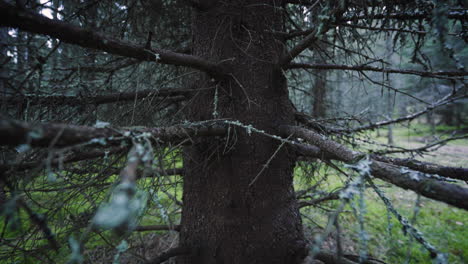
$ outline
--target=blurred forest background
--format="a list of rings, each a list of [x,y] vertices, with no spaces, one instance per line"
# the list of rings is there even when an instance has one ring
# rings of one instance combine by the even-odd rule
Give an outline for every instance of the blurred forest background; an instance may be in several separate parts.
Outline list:
[[[468,103],[466,77],[440,77],[346,69],[345,64],[423,72],[464,71],[468,60],[468,40],[467,21],[434,15],[431,19],[406,20],[370,20],[360,23],[345,23],[334,27],[320,40],[298,57],[300,63],[318,65],[343,65],[330,69],[324,67],[291,69],[287,73],[290,98],[297,111],[305,114],[315,122],[317,131],[338,131],[341,142],[360,151],[404,158],[412,158],[454,167],[468,166]],[[0,183],[0,201],[2,205],[0,228],[0,263],[82,263],[138,263],[176,245],[182,201],[182,186],[180,145],[152,145],[156,168],[146,172],[138,184],[140,189],[146,191],[140,201],[146,204],[145,214],[140,214],[133,234],[117,235],[109,231],[92,231],[89,227],[96,212],[109,197],[118,177],[119,169],[125,163],[126,153],[119,147],[110,148],[97,159],[84,159],[77,163],[67,151],[73,150],[74,157],[93,154],[92,150],[70,149],[31,149],[25,144],[14,148],[2,147],[0,154],[0,170],[5,177]],[[41,121],[67,123],[100,127],[158,127],[184,123],[187,101],[195,100],[186,82],[196,71],[191,69],[121,57],[65,43],[57,39],[12,28],[0,27],[0,112],[1,116],[30,122]],[[26,8],[49,18],[61,20],[125,41],[173,50],[182,53],[191,52],[190,7],[183,1],[162,0],[158,1],[121,0],[107,1],[36,0],[26,2]],[[340,221],[324,240],[324,247],[330,250],[342,250],[359,255],[364,252],[390,263],[427,263],[431,261],[429,255],[415,239],[411,238],[377,195],[369,190],[365,192],[365,213],[357,201],[346,207],[339,217]],[[450,263],[468,263],[468,212],[401,189],[379,180],[375,184],[383,188],[397,210],[422,232],[439,251],[447,254]],[[332,193],[346,185],[346,177],[332,165],[317,161],[299,161],[295,172],[294,187],[303,201],[313,201],[317,194]],[[328,215],[340,206],[340,200],[331,199],[319,205],[304,203],[301,210],[306,236],[310,239],[327,228]],[[289,4],[286,9],[291,15],[287,23],[287,29],[308,28],[319,13],[316,9]],[[400,117],[402,121],[357,132],[357,128]],[[448,11],[445,5],[435,3],[434,14]],[[466,12],[466,6],[455,1],[456,11]],[[459,185],[466,186],[466,182],[458,181]],[[84,242],[85,251],[79,249]]]

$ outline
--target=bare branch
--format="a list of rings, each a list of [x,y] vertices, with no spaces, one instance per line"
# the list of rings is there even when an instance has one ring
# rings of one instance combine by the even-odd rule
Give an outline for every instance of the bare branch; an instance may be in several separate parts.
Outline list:
[[[64,42],[81,46],[87,48],[91,48],[107,52],[111,54],[138,59],[144,61],[152,61],[167,64],[191,67],[200,70],[207,72],[213,75],[222,75],[220,68],[216,63],[210,62],[199,57],[160,49],[149,50],[141,46],[116,40],[93,31],[81,28],[59,20],[54,20],[28,10],[21,9],[0,0],[0,25],[4,26],[17,28],[34,33],[43,34],[59,39]]]
[[[221,136],[225,134],[225,130],[223,126],[209,124],[189,126],[179,125],[167,127],[155,128],[98,128],[94,127],[52,123],[28,123],[0,117],[0,145],[15,146],[22,144],[28,144],[33,147],[49,147],[53,143],[53,147],[62,147],[80,144],[86,144],[89,146],[103,145],[110,146],[119,144],[124,140],[128,140],[132,133],[142,134],[147,133],[154,140],[161,142],[180,142],[188,138],[195,136]]]
[[[442,78],[467,76],[468,72],[464,71],[445,71],[433,72],[410,70],[405,70],[389,68],[383,68],[371,66],[363,65],[354,66],[333,64],[318,64],[296,63],[291,63],[285,68],[292,69],[309,69],[332,70],[340,70],[363,71],[368,71],[388,73],[392,73],[412,75],[417,75],[423,77]]]
[[[349,134],[366,130],[372,130],[384,126],[402,122],[406,121],[410,121],[435,109],[453,102],[468,97],[468,95],[464,95],[456,96],[451,92],[442,98],[421,110],[412,114],[411,114],[394,119],[386,120],[373,123],[354,128],[337,128],[324,125],[314,120],[314,118],[306,114],[298,112],[295,115],[296,120],[307,127],[315,130],[324,132],[329,133],[344,133]]]

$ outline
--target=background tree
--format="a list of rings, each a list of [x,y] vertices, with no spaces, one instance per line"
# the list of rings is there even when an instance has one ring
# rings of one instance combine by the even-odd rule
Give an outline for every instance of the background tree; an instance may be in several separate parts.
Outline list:
[[[464,210],[468,209],[467,168],[444,166],[416,160],[414,156],[456,139],[466,138],[465,133],[434,139],[418,149],[382,145],[372,140],[371,130],[413,120],[466,98],[466,23],[468,12],[462,2],[382,1],[233,0],[173,1],[55,1],[0,2],[0,24],[5,31],[2,36],[2,113],[0,121],[0,142],[2,146],[1,187],[5,197],[2,202],[2,256],[6,261],[61,262],[66,254],[70,263],[83,263],[86,248],[99,241],[116,249],[115,262],[130,245],[136,245],[135,231],[173,230],[179,232],[177,244],[161,254],[155,239],[147,251],[143,245],[134,252],[134,262],[159,263],[174,257],[178,263],[298,263],[316,258],[325,263],[380,262],[367,252],[364,215],[366,188],[373,191],[408,234],[428,251],[430,258],[443,263],[446,257],[395,209],[382,190],[380,180]],[[360,227],[358,252],[344,253],[339,234],[340,216],[348,205],[352,209]],[[327,224],[315,238],[304,228],[300,208],[317,207],[334,202]],[[338,178],[328,177],[328,170],[336,170],[342,182],[335,191],[325,191],[323,181],[338,182]],[[330,253],[322,245],[332,231],[338,233],[336,252]],[[445,62],[434,65],[427,54],[436,49],[442,52]],[[157,215],[165,225],[144,225]],[[295,191],[293,182],[303,179],[309,184]],[[427,94],[427,85],[440,92],[437,96]],[[435,41],[438,47],[426,46],[428,40]],[[389,81],[394,76],[407,76],[398,81]],[[391,153],[410,154],[400,158]],[[459,114],[458,123],[463,124],[463,115]],[[311,79],[309,71],[317,75]]]

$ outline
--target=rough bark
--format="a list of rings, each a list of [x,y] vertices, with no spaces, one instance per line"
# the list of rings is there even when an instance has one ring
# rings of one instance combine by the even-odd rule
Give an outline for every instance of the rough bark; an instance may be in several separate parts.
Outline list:
[[[293,152],[284,147],[278,151],[262,174],[258,174],[279,147],[280,142],[254,133],[250,135],[246,129],[231,127],[227,142],[210,139],[197,139],[196,144],[184,150],[184,192],[180,239],[181,246],[197,249],[196,254],[178,257],[178,263],[299,263],[306,253],[301,222],[292,184],[292,179],[295,157]],[[262,0],[251,1],[247,4],[240,0],[230,1],[220,1],[204,12],[195,12],[193,16],[193,39],[194,55],[213,61],[224,61],[226,70],[231,72],[230,78],[214,83],[209,76],[201,74],[193,85],[200,88],[208,85],[217,86],[215,90],[200,92],[189,106],[189,118],[194,121],[212,119],[216,101],[219,117],[232,119],[275,134],[279,125],[294,123],[294,111],[288,99],[286,81],[277,63],[283,48],[282,43],[278,43],[271,31],[281,29],[282,22],[280,10],[274,7],[274,1]],[[215,101],[216,89],[219,97]]]

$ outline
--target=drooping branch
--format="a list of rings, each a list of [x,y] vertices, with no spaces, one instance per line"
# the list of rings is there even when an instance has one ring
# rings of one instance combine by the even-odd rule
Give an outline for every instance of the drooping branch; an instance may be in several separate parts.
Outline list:
[[[291,63],[286,67],[289,69],[309,69],[332,70],[340,70],[363,71],[371,71],[376,72],[391,73],[411,75],[415,75],[423,77],[441,78],[454,77],[458,77],[467,76],[468,72],[464,71],[446,71],[430,72],[424,71],[408,70],[388,68],[382,68],[373,66],[363,65],[352,66],[348,65],[330,64],[318,64],[296,63]]]
[[[142,45],[140,46],[130,43],[119,41],[91,30],[81,28],[59,20],[53,20],[29,10],[20,9],[4,1],[0,1],[0,25],[4,26],[17,28],[34,33],[43,34],[59,39],[64,42],[107,52],[111,54],[137,59],[143,61],[152,61],[160,63],[190,67],[207,72],[213,75],[222,75],[220,68],[216,63],[210,62],[199,57],[160,49],[147,49]]]
[[[0,117],[0,145],[15,146],[22,144],[27,144],[33,147],[62,147],[80,144],[86,144],[90,146],[102,145],[109,146],[121,144],[125,140],[129,139],[132,135],[144,133],[153,140],[161,143],[168,142],[180,142],[191,137],[198,136],[221,136],[225,134],[224,126],[205,124],[207,125],[179,125],[167,127],[155,128],[102,128],[54,123],[28,123]]]
[[[89,96],[77,96],[55,95],[34,95],[16,96],[6,97],[5,100],[8,105],[16,105],[22,103],[26,103],[31,106],[34,105],[51,105],[55,106],[62,105],[98,105],[111,103],[132,101],[136,99],[141,99],[157,97],[166,97],[165,100],[178,101],[186,100],[189,94],[197,92],[197,90],[189,89],[162,89],[160,90],[146,90],[131,92],[122,92],[103,95]]]
[[[394,184],[402,188],[412,190],[422,195],[463,209],[468,210],[468,189],[462,187],[457,185],[439,181],[434,178],[427,175],[419,174],[403,170],[401,166],[397,166],[376,160],[371,160],[371,170],[372,175],[383,180]],[[322,135],[310,130],[299,127],[287,126],[283,128],[283,135],[293,135],[300,138],[317,147],[323,152],[322,157],[325,157],[342,161],[351,164],[355,163],[364,157],[365,154],[348,149],[347,147],[332,140],[326,138]],[[317,155],[317,148],[310,147],[311,155]],[[302,155],[307,155],[308,147],[302,148]],[[297,148],[301,148],[299,145]]]

